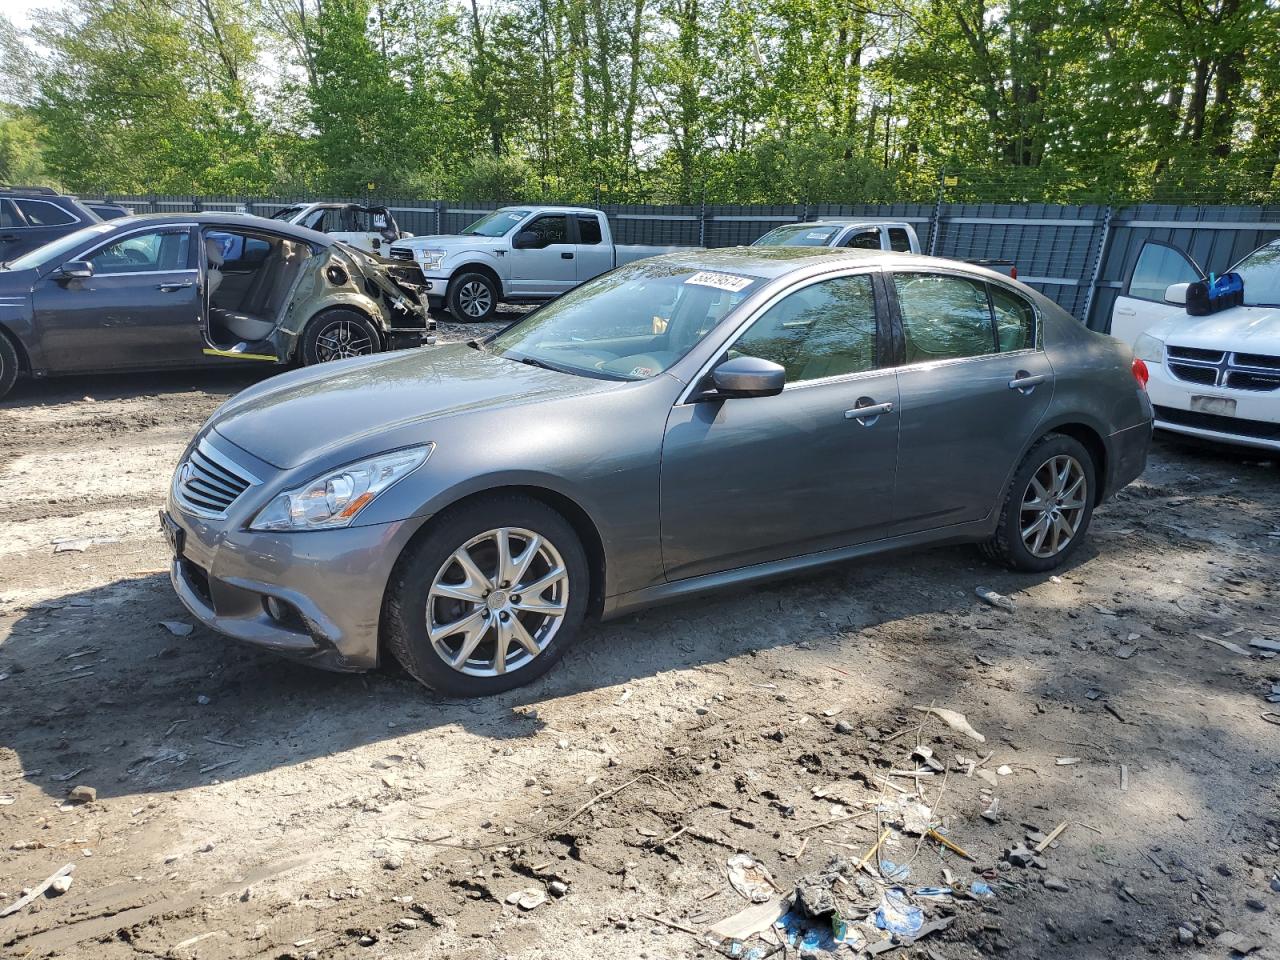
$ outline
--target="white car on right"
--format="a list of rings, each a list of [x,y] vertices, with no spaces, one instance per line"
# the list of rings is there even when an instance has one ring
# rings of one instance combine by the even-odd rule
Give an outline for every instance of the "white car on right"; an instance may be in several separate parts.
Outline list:
[[[1167,285],[1158,301],[1152,290],[1143,298],[1134,281],[1115,305],[1111,334],[1131,344],[1137,357],[1146,363],[1150,375],[1146,390],[1154,407],[1156,428],[1202,439],[1280,452],[1280,239],[1255,249],[1231,269],[1243,280],[1243,303],[1203,315],[1192,315],[1186,308],[1191,281]],[[1183,305],[1180,312],[1169,314],[1170,306]]]

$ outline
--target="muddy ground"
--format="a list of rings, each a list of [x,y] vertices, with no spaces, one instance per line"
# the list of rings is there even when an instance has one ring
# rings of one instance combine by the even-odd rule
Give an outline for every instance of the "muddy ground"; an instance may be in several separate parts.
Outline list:
[[[211,410],[255,376],[236,372],[77,379],[24,385],[0,406],[0,910],[65,864],[75,864],[72,888],[0,920],[0,955],[17,957],[334,958],[712,958],[704,930],[747,905],[727,880],[727,859],[744,852],[766,865],[781,890],[841,855],[849,875],[833,889],[847,918],[864,917],[881,897],[883,860],[910,866],[905,889],[951,884],[952,896],[918,902],[926,919],[953,923],[890,957],[1228,957],[1234,948],[1279,958],[1280,705],[1268,703],[1280,666],[1251,643],[1280,639],[1280,468],[1251,457],[1158,441],[1146,476],[1097,513],[1091,540],[1059,577],[1011,575],[964,547],[905,553],[596,625],[547,679],[507,695],[475,702],[440,702],[392,669],[364,676],[329,675],[263,655],[199,628],[178,637],[161,622],[191,623],[170,588],[155,515],[181,447]],[[941,835],[973,858],[893,828],[886,802],[919,793]],[[1013,867],[1003,853],[1066,823],[1037,866]],[[977,742],[917,708],[932,705],[963,713],[986,742]],[[981,584],[1014,598],[1013,613],[982,604],[973,592]],[[548,897],[529,911],[506,900],[526,889]],[[852,871],[886,829],[890,834],[859,876]],[[67,802],[80,784],[97,790],[93,802]],[[990,885],[993,897],[971,896],[976,880]]]

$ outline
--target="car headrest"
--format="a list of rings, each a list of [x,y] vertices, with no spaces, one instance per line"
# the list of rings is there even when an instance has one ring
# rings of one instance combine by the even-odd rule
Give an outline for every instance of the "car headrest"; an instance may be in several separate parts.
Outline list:
[[[209,267],[218,268],[224,265],[225,260],[223,255],[221,242],[211,238],[206,238],[204,242]]]

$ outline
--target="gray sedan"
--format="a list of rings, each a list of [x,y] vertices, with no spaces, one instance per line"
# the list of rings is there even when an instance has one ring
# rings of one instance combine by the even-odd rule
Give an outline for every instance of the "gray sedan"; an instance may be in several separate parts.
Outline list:
[[[235,638],[332,669],[368,670],[388,652],[423,683],[449,696],[483,695],[516,687],[544,673],[579,635],[586,617],[612,617],[647,605],[902,547],[969,541],[1013,569],[1042,573],[1063,564],[1084,539],[1094,507],[1142,472],[1152,431],[1144,368],[1124,344],[1088,330],[1032,289],[980,268],[917,256],[816,248],[739,248],[667,255],[625,266],[576,289],[484,341],[337,362],[281,375],[240,394],[212,415],[182,457],[161,522],[176,554],[171,577],[180,599],[204,624]]]

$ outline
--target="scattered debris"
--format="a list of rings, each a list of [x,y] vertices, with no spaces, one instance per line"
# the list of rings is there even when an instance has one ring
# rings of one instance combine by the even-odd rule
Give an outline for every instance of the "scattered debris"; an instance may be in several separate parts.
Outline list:
[[[988,605],[1011,612],[1016,611],[1016,605],[1013,599],[988,588],[984,586],[979,586],[975,588],[975,595]]]
[[[55,882],[64,877],[69,877],[75,870],[75,863],[68,863],[9,906],[0,910],[0,918],[6,917],[24,908],[44,894],[48,890],[52,888]]]
[[[96,788],[86,785],[77,785],[71,789],[68,795],[68,799],[75,802],[86,803],[96,801],[97,797],[97,792]]]
[[[1247,650],[1232,642],[1197,632],[1196,636],[1203,640],[1220,646],[1234,653],[1249,658],[1250,654]]]
[[[1056,765],[1061,766],[1074,765],[1080,763],[1080,757],[1058,757],[1054,760]]]
[[[739,912],[718,922],[708,930],[709,934],[718,939],[744,941],[773,926],[789,908],[791,903],[791,897],[776,896],[762,903],[750,905]]]
[[[881,901],[874,915],[876,925],[894,935],[901,937],[910,937],[918,933],[924,924],[923,911],[918,907],[911,904],[905,892],[900,887],[887,888],[882,894]]]
[[[949,709],[931,706],[914,706],[913,710],[936,716],[954,730],[979,743],[986,743],[986,737],[974,729],[969,723],[964,714]]]
[[[547,896],[544,890],[536,888],[531,888],[514,892],[506,898],[506,903],[517,906],[523,911],[530,911],[547,902]]]
[[[764,903],[771,899],[777,888],[767,868],[747,854],[736,854],[727,860],[729,881],[736,891],[754,903]]]
[[[185,637],[191,634],[194,629],[193,625],[180,621],[160,621],[159,625],[163,627],[175,637]]]

